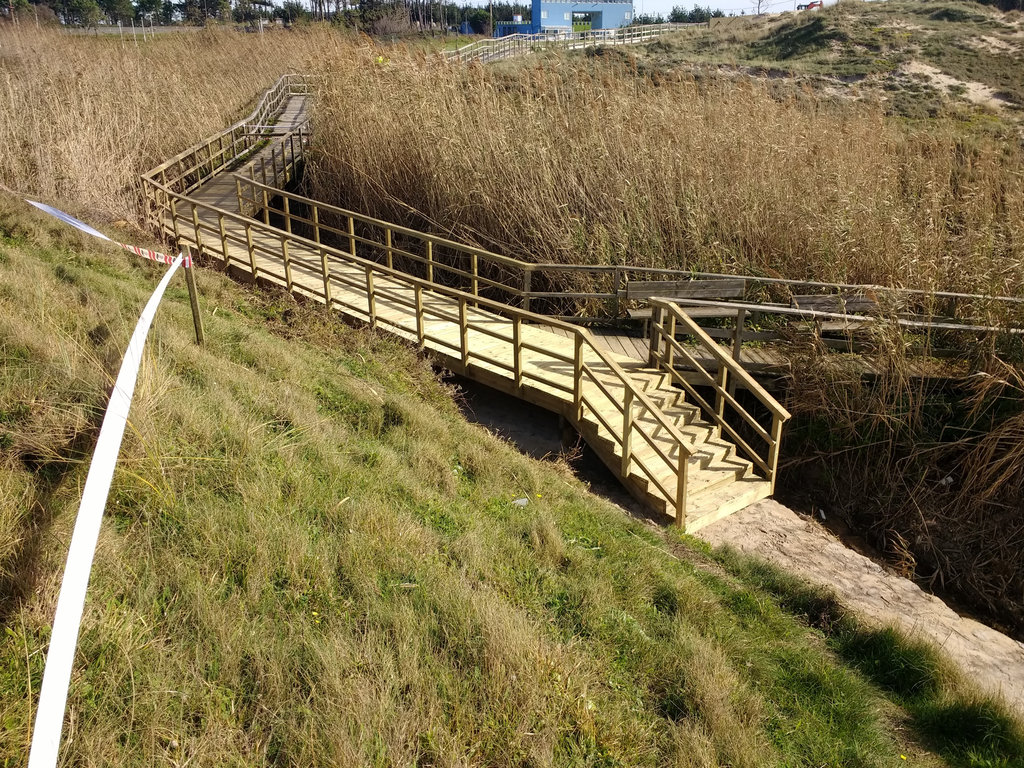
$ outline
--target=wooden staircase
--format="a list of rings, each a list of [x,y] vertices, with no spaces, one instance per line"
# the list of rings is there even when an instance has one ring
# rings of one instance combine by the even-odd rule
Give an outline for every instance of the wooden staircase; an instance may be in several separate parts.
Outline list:
[[[782,427],[789,414],[743,368],[676,304],[652,298],[650,354],[646,363],[601,347],[587,329],[528,311],[529,270],[522,291],[499,282],[480,269],[481,262],[508,267],[507,258],[337,208],[281,189],[279,180],[291,178],[309,141],[302,114],[292,107],[306,90],[291,78],[281,78],[254,115],[142,176],[152,223],[183,246],[194,248],[233,272],[281,286],[291,292],[419,345],[446,368],[566,416],[637,500],[691,532],[772,493]],[[289,127],[266,130],[274,114],[288,115]],[[736,383],[745,391],[742,404],[735,395]]]
[[[753,463],[737,454],[736,446],[722,438],[718,427],[702,417],[700,407],[687,402],[685,391],[673,386],[671,374],[647,368],[629,372],[632,378],[640,383],[649,398],[689,442],[693,454],[687,458],[688,476],[685,513],[682,517],[687,531],[692,532],[772,494],[772,482],[756,474]],[[676,517],[673,500],[668,499],[654,487],[637,465],[638,459],[653,465],[661,480],[668,485],[675,484],[678,476],[678,464],[665,462],[653,448],[634,452],[624,472],[621,445],[602,424],[582,423],[576,427],[609,469],[617,474],[632,494],[650,508],[671,517]],[[678,461],[671,439],[661,434],[648,414],[635,417],[645,431],[651,432],[670,456]]]

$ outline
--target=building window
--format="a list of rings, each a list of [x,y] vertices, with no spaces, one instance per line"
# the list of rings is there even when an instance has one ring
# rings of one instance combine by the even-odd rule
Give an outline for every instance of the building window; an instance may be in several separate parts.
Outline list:
[[[548,14],[547,10],[541,10],[540,14],[540,18],[545,20],[548,18]]]
[[[563,19],[567,21],[571,20],[571,13],[567,12],[563,14]]]

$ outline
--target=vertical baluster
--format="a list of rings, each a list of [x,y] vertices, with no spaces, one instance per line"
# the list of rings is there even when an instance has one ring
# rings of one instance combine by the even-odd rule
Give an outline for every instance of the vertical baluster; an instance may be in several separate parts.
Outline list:
[[[634,394],[631,388],[627,386],[624,391],[623,414],[622,444],[621,475],[624,480],[628,476],[631,459],[631,445],[633,422],[633,402]]]

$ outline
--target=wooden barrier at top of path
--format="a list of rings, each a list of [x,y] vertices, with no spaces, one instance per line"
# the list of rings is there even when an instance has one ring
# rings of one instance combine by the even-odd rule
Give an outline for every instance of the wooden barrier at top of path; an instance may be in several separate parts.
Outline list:
[[[155,228],[234,273],[276,285],[422,347],[448,369],[565,416],[636,498],[690,532],[773,493],[783,426],[790,413],[746,370],[741,353],[747,338],[743,317],[758,312],[791,316],[814,323],[871,323],[877,319],[871,308],[882,303],[874,289],[612,266],[531,264],[312,200],[285,190],[297,175],[310,144],[305,105],[310,92],[303,77],[283,76],[248,117],[143,175],[147,215]],[[533,310],[604,306],[619,316],[635,310],[649,331],[641,349],[603,345],[588,328]],[[751,291],[779,287],[803,291],[791,304],[749,303]],[[567,273],[583,279],[586,287],[558,290],[554,287]],[[731,320],[735,328],[703,328],[696,317]],[[850,315],[858,290],[870,299],[863,315]],[[949,294],[946,299],[978,302],[989,299]],[[911,328],[920,321],[908,316],[895,319]],[[731,350],[714,339],[731,334]],[[812,289],[831,288],[822,300]]]

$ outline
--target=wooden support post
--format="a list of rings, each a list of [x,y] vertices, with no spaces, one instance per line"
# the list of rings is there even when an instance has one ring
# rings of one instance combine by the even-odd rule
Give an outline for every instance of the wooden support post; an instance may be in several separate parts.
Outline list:
[[[465,297],[459,296],[459,315],[460,337],[460,345],[463,367],[467,366],[469,361],[468,332],[467,303]]]
[[[349,215],[348,220],[349,250],[351,256],[356,257],[356,242],[354,234],[354,217],[350,216]]]
[[[194,267],[194,260],[189,246],[185,245],[183,249],[187,258],[185,269],[186,284],[187,284],[197,344],[204,345],[204,332],[198,299],[198,293],[193,271]]]
[[[389,228],[386,229],[386,259],[388,268],[393,269],[393,253],[392,230]]]
[[[427,269],[427,281],[433,284],[434,280],[433,249],[433,241],[427,239],[426,247]]]
[[[734,332],[732,356],[736,362],[741,362],[742,345],[744,332],[746,310],[742,308],[737,310],[736,323],[736,327]]]
[[[247,247],[251,272],[255,281],[258,276],[255,258],[255,250],[252,235],[252,228],[250,223],[246,221],[245,227]]]
[[[276,151],[277,147],[272,144],[271,147],[271,166],[273,175],[274,187],[277,189],[281,189],[281,184],[279,178],[276,158],[277,156]],[[282,150],[282,162],[284,159],[283,154],[283,147]]]
[[[669,328],[666,337],[666,352],[665,356],[667,369],[671,370],[674,366],[674,354],[675,350],[672,342],[676,340],[676,331],[677,319],[674,313],[669,316]]]
[[[530,265],[524,266],[523,281],[523,298],[522,305],[524,310],[529,312],[531,307],[531,297],[530,297],[532,285],[532,269]]]
[[[479,261],[478,256],[475,252],[471,254],[472,292],[474,296],[479,296]]]
[[[227,239],[223,213],[218,212],[218,226],[222,251],[223,269],[227,270],[229,266],[229,247]]]
[[[268,227],[270,224],[270,215],[269,198],[267,190],[265,186],[262,191],[262,195],[264,218],[264,222]]]
[[[260,159],[261,172],[262,182],[265,186],[267,183],[267,179],[265,157],[261,156]]]
[[[726,388],[728,384],[728,376],[729,370],[726,365],[720,363],[715,382],[715,410],[719,418],[724,418],[725,400]]]
[[[239,215],[245,215],[244,206],[243,208],[242,189],[241,182],[240,178],[236,177],[236,196],[238,211]]]
[[[414,299],[416,318],[416,327],[417,339],[420,345],[425,344],[425,336],[423,312],[423,300],[422,296],[423,292],[421,285],[417,283],[414,287]]]
[[[172,229],[175,241],[180,241],[180,235],[177,220],[177,211],[175,198],[172,194],[169,199],[171,213]]]
[[[659,344],[662,337],[663,327],[663,320],[664,314],[661,306],[653,305],[651,307],[652,315],[649,321],[649,353],[648,364],[650,368],[656,368],[659,366],[660,354]]]
[[[292,228],[289,197],[286,195],[282,195],[283,207],[283,214],[285,218],[285,230],[288,234],[292,234]]]
[[[286,289],[291,292],[293,287],[291,266],[289,250],[289,241],[286,236],[282,236],[281,241],[281,245],[284,264],[286,285]]]
[[[520,316],[513,317],[513,359],[514,381],[517,391],[521,389],[523,384],[522,379],[522,357],[521,334],[522,321]]]
[[[621,476],[624,480],[629,474],[629,469],[631,461],[631,434],[633,426],[633,399],[634,395],[632,389],[627,386],[624,391],[623,414],[622,449],[621,468]]]
[[[732,356],[737,363],[741,363],[742,349],[742,345],[744,333],[746,310],[741,308],[737,310],[736,323],[734,334]],[[735,397],[737,385],[737,380],[733,377],[729,379],[728,387],[728,391],[731,396]]]
[[[675,523],[678,528],[685,531],[686,517],[687,485],[688,481],[688,457],[682,445],[680,445],[677,473],[677,489],[675,503]]]
[[[619,317],[621,311],[619,294],[621,289],[622,275],[620,267],[616,266],[613,273],[614,313],[615,317]]]
[[[374,284],[372,269],[368,264],[365,269],[366,281],[366,287],[368,299],[368,311],[370,324],[374,329],[376,326],[376,309]]]
[[[784,421],[777,416],[774,416],[771,431],[771,439],[769,446],[767,458],[767,462],[769,469],[769,475],[767,479],[771,482],[771,493],[774,494],[776,485],[778,461],[781,443],[782,432]]]
[[[330,281],[330,276],[328,258],[326,250],[320,248],[320,253],[322,270],[325,304],[329,311],[332,306],[332,301]]]
[[[582,420],[583,414],[583,369],[584,365],[582,352],[583,346],[583,338],[581,330],[576,330],[574,337],[575,346],[574,349],[574,369],[573,373],[574,379],[574,400],[575,420],[577,424]]]
[[[312,209],[313,234],[314,240],[318,245],[321,244],[321,238],[319,218],[319,207],[314,203]]]
[[[194,233],[194,242],[198,251],[202,252],[202,242],[199,219],[198,216],[198,206],[194,203],[192,203],[191,208]]]

